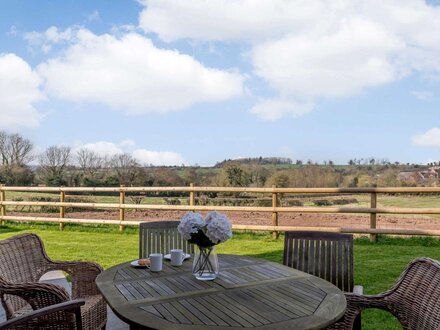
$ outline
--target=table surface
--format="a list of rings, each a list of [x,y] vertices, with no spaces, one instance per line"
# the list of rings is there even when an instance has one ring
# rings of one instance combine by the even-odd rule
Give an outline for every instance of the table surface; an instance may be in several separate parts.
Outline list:
[[[129,262],[115,266],[104,271],[96,279],[97,286],[114,312],[134,328],[173,329],[222,329],[245,328],[268,329],[318,329],[331,324],[342,316],[346,308],[346,301],[342,292],[332,284],[319,278],[279,264],[256,258],[232,255],[219,255],[220,275],[213,281],[198,281],[191,273],[192,259],[186,260],[182,267],[173,267],[165,259],[163,271],[155,273],[145,269],[131,267]]]

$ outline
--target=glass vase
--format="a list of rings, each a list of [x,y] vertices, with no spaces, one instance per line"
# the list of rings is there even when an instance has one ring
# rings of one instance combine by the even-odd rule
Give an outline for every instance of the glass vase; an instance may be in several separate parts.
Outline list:
[[[193,275],[199,280],[207,281],[214,280],[217,276],[219,272],[219,268],[218,257],[216,251],[215,246],[208,247],[204,247],[196,246],[195,251],[192,270]]]

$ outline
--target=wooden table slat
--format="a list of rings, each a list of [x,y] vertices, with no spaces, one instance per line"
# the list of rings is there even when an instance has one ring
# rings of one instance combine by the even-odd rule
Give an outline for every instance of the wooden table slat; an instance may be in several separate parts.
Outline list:
[[[198,319],[193,313],[191,313],[179,303],[175,301],[173,301],[169,303],[183,315],[192,323],[190,324],[203,324],[203,322]]]
[[[222,294],[218,295],[218,297],[219,297],[228,304],[232,313],[237,313],[248,321],[255,326],[260,325],[269,324],[270,322],[263,318],[252,310],[247,307],[242,305],[234,300],[226,293],[227,294]],[[215,296],[212,297],[217,297],[217,295]]]
[[[217,324],[213,321],[198,309],[196,308],[192,305],[186,300],[179,300],[179,303],[183,306],[194,315],[204,323],[202,324],[209,325],[215,325]]]
[[[290,318],[277,310],[270,308],[265,304],[261,302],[261,300],[254,299],[244,290],[239,290],[230,293],[229,296],[243,305],[248,305],[252,306],[253,311],[261,317],[265,319],[270,323],[279,322]]]
[[[190,304],[196,308],[197,308],[218,325],[223,326],[228,326],[229,324],[227,323],[220,317],[215,313],[207,308],[206,307],[203,303],[202,301],[202,303],[196,298],[190,298],[192,299],[187,299],[187,300]]]
[[[291,318],[301,317],[307,315],[307,314],[299,312],[297,308],[289,304],[286,304],[284,300],[280,299],[270,291],[269,295],[267,292],[256,290],[246,291],[247,294],[252,296],[255,299],[257,299],[265,304],[270,307],[277,310],[282,313],[287,315]]]
[[[230,313],[229,314],[225,312],[223,306],[222,306],[209,296],[204,296],[206,297],[198,297],[197,300],[199,301],[209,308],[216,311],[216,312],[219,316],[221,318],[231,326],[234,326],[241,327],[244,325],[232,317],[236,314]]]
[[[181,311],[176,308],[170,303],[165,303],[161,305],[164,307],[164,308],[178,319],[179,323],[186,324],[192,324],[192,323]]]
[[[317,305],[312,302],[307,301],[302,295],[296,294],[291,291],[286,291],[279,287],[274,287],[271,291],[271,295],[276,296],[280,300],[287,304],[289,304],[293,306],[300,311],[302,311],[305,315],[309,315],[315,311]]]

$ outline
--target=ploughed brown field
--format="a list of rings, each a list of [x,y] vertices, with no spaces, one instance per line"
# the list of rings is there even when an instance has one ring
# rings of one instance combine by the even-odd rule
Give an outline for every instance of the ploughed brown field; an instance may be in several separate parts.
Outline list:
[[[345,214],[311,214],[289,213],[279,213],[279,225],[284,226],[295,226],[320,227],[369,228],[369,215]],[[423,229],[439,229],[440,223],[440,219],[429,218],[417,215],[412,216],[390,215],[377,215],[377,228]],[[186,212],[182,211],[158,210],[147,210],[137,211],[127,210],[125,213],[125,220],[151,221],[180,219]],[[229,218],[233,224],[254,225],[272,225],[271,212],[246,212],[232,211],[230,212],[224,212]],[[66,214],[66,218],[97,219],[119,220],[119,211],[82,212],[71,212]],[[58,218],[58,213],[30,213],[8,212],[8,215],[24,216],[29,217],[49,217]],[[207,212],[201,212],[204,216]]]

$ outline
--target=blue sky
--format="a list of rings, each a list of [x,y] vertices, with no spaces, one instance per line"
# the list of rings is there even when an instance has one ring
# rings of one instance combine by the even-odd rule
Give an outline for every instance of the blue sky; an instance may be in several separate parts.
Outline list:
[[[40,152],[50,145],[69,145],[75,150],[85,147],[104,155],[122,152],[132,153],[142,164],[169,165],[212,165],[224,159],[244,157],[275,156],[322,162],[327,159],[344,165],[351,158],[383,157],[391,161],[422,163],[440,160],[440,7],[434,2],[414,1],[313,1],[259,0],[91,1],[5,1],[0,2],[0,130],[21,133],[33,141]]]

